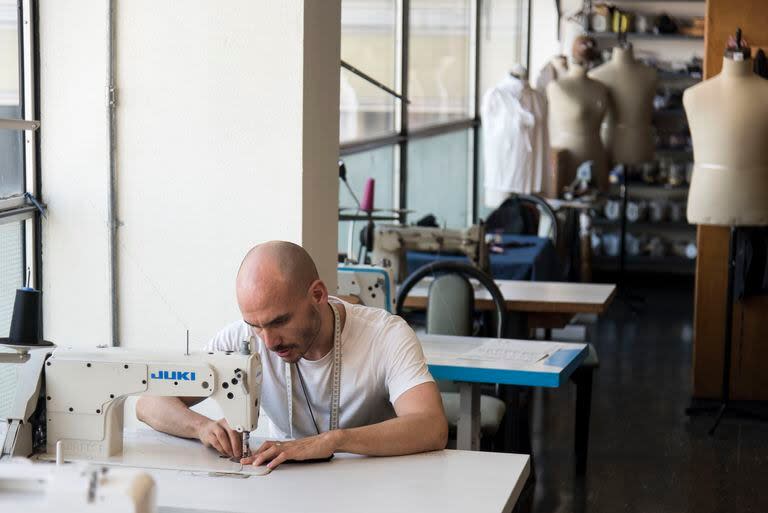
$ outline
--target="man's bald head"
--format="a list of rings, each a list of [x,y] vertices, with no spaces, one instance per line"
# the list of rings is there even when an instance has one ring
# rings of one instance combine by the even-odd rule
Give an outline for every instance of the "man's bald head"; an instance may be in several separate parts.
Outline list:
[[[237,275],[237,293],[238,301],[246,300],[255,293],[265,293],[273,297],[277,296],[284,297],[299,294],[305,294],[312,283],[319,279],[317,269],[311,257],[304,248],[298,245],[284,241],[271,241],[254,246],[244,257]]]
[[[250,326],[253,333],[264,343],[265,347],[287,362],[295,362],[306,354],[318,339],[323,323],[323,314],[330,315],[328,307],[328,292],[324,283],[319,279],[316,267],[311,257],[302,247],[288,242],[273,241],[258,245],[251,249],[242,261],[237,277],[237,300],[244,322]]]

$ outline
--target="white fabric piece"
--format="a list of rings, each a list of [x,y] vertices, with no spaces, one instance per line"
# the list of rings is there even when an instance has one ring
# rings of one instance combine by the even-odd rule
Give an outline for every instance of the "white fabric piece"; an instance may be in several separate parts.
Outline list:
[[[549,167],[549,140],[547,128],[547,110],[546,97],[529,86],[527,82],[508,76],[484,95],[481,107],[483,130],[483,147],[486,199],[486,206],[495,207],[511,193],[527,194],[540,192]]]
[[[428,369],[420,342],[413,331],[404,320],[383,310],[343,302],[346,312],[346,319],[341,335],[342,361],[339,427],[343,429],[369,425],[395,417],[393,403],[406,391],[422,383],[434,381]],[[271,421],[271,436],[285,438],[289,433],[285,374],[283,359],[270,351],[258,337],[257,349],[262,360],[263,372],[261,407]],[[300,359],[299,366],[306,385],[310,403],[320,431],[328,431],[332,382],[333,350],[320,359],[315,361]],[[300,438],[317,434],[297,375],[293,371],[293,437]],[[239,341],[248,339],[252,334],[248,325],[240,319],[221,330],[206,346],[207,351],[239,350]]]

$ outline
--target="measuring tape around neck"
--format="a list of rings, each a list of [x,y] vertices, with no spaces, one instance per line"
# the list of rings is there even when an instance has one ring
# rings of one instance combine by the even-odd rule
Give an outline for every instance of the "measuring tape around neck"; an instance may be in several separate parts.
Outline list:
[[[339,421],[340,385],[342,359],[341,336],[341,326],[339,313],[337,307],[331,303],[328,303],[334,315],[333,369],[332,370],[332,382],[331,401],[329,425],[329,430],[333,430],[338,429]],[[293,400],[292,365],[286,361],[284,365],[285,370],[287,405],[289,432],[290,438],[294,438],[293,427]]]

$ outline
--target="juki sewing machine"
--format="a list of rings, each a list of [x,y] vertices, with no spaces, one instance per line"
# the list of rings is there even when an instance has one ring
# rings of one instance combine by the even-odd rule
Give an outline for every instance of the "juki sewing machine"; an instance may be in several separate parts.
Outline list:
[[[391,313],[395,311],[395,292],[393,275],[391,267],[386,267],[358,264],[339,264],[337,268],[337,294],[349,298],[356,298],[362,305],[381,308]]]
[[[262,372],[259,354],[250,351],[250,342],[244,341],[239,352],[168,354],[107,347],[86,351],[63,348],[31,348],[16,355],[6,350],[0,354],[0,382],[9,388],[0,392],[0,428],[5,426],[5,434],[0,429],[0,459],[7,456],[28,456],[45,450],[50,458],[54,453],[59,440],[64,459],[102,459],[121,454],[123,446],[123,404],[126,397],[136,395],[192,397],[209,398],[218,404],[231,428],[242,433],[244,457],[247,451],[249,434],[257,428]]]
[[[450,254],[462,254],[467,256],[473,265],[487,272],[489,268],[489,257],[488,248],[485,238],[485,229],[483,224],[477,224],[465,229],[453,229],[430,227],[391,225],[380,225],[376,227],[373,239],[373,248],[371,260],[373,264],[391,268],[398,283],[402,282],[407,275],[406,254],[407,250],[435,252]]]

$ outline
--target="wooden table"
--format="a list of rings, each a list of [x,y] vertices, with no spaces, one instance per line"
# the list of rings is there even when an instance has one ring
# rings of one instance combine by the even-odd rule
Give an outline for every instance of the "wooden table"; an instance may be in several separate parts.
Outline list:
[[[547,282],[512,280],[495,280],[505,299],[507,310],[527,313],[528,327],[551,328],[563,328],[577,313],[592,313],[600,315],[605,312],[615,296],[616,288],[615,284],[602,284],[559,282]],[[406,300],[404,306],[411,309],[426,309],[427,305],[428,291],[431,278],[426,278],[413,288]],[[487,290],[476,281],[471,280],[475,289],[475,308],[479,311],[492,311],[495,307],[492,299]]]

